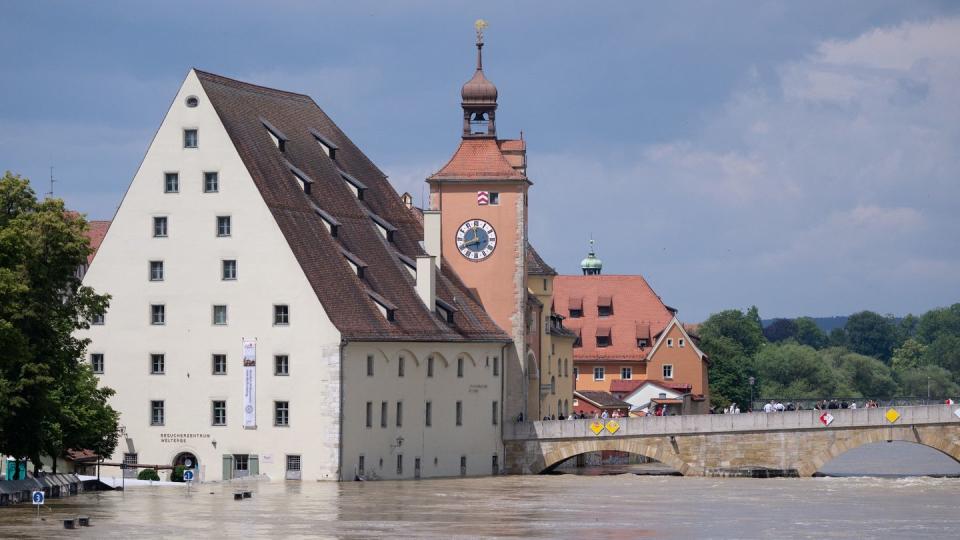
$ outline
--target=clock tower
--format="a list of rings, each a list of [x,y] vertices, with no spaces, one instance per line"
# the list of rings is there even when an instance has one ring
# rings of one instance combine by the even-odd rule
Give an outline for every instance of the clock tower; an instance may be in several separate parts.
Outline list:
[[[522,412],[527,419],[530,365],[526,336],[528,324],[525,318],[527,298],[526,267],[527,233],[527,198],[530,182],[526,175],[525,141],[498,139],[496,130],[497,88],[485,76],[482,63],[483,29],[485,22],[477,21],[477,64],[473,76],[462,88],[462,134],[459,146],[446,165],[427,179],[430,189],[430,209],[424,212],[427,250],[440,251],[443,263],[451,265],[467,286],[474,291],[493,320],[512,337],[514,345],[504,356],[504,417],[510,421]]]

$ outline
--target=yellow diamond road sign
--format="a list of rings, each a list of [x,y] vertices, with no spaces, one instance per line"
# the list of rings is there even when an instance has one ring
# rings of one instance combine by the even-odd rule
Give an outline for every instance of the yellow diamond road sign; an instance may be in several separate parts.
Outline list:
[[[618,431],[620,427],[619,423],[614,420],[609,420],[606,424],[606,429],[612,434],[616,433],[616,431]]]
[[[604,424],[599,421],[595,421],[591,423],[590,428],[596,435],[599,435],[604,429]]]
[[[895,423],[901,416],[895,409],[891,408],[886,411],[885,417],[889,423]]]

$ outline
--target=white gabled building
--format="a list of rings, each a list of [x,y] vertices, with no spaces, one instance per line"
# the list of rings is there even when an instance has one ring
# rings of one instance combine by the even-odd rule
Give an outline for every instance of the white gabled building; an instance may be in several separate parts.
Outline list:
[[[112,296],[108,314],[83,335],[92,339],[87,353],[104,384],[117,390],[111,404],[120,411],[125,434],[112,460],[147,464],[197,463],[203,480],[218,480],[259,473],[275,479],[351,480],[355,477],[401,478],[492,474],[504,463],[500,433],[504,359],[514,345],[447,264],[424,250],[422,221],[416,210],[406,207],[383,175],[309,97],[248,84],[192,69],[168,110],[84,278],[83,283]],[[244,344],[255,344],[255,369],[244,364]]]

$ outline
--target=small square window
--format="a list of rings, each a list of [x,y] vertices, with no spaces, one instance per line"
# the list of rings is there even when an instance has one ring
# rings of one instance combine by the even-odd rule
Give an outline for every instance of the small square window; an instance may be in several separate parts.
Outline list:
[[[499,205],[499,192],[489,192],[489,204],[492,205]]]
[[[184,148],[198,148],[198,129],[184,129],[183,134],[183,138]]]
[[[151,325],[165,325],[165,305],[159,304],[151,305]]]
[[[227,325],[227,305],[213,305],[213,325]]]
[[[90,324],[95,325],[105,325],[105,314],[103,313],[92,314]]]
[[[596,347],[609,347],[611,343],[610,335],[604,336],[596,336]]]
[[[164,174],[164,193],[179,193],[179,174],[175,172],[168,172]]]
[[[219,177],[217,172],[204,172],[204,178],[203,191],[206,193],[215,193],[219,191]]]
[[[151,425],[156,426],[160,426],[164,425],[164,401],[160,400],[150,401],[151,407]]]
[[[165,374],[165,354],[151,354],[150,357],[151,374]]]
[[[638,348],[644,348],[648,347],[649,343],[648,339],[644,338],[638,338],[637,340],[637,344]]]
[[[163,261],[149,261],[149,281],[164,281],[164,265]]]
[[[275,376],[289,376],[289,355],[274,355],[274,365],[275,369],[274,372]]]
[[[289,325],[289,309],[288,305],[274,305],[274,325]]]
[[[663,365],[663,378],[666,379],[672,379],[673,377],[673,366],[671,365]]]
[[[684,348],[685,346],[685,341],[683,338],[679,338],[681,339],[678,339],[678,345],[680,348]]]
[[[673,340],[672,338],[668,338],[666,342],[668,347],[671,348],[673,347]]]
[[[104,373],[104,355],[101,353],[92,353],[90,357],[92,371],[97,374],[101,374]]]
[[[596,381],[600,381],[604,380],[605,376],[605,368],[603,367],[594,367],[594,380]]]
[[[168,224],[166,216],[157,216],[153,218],[153,237],[168,237]]]
[[[570,318],[582,318],[583,316],[583,310],[581,309],[570,309],[569,314]]]
[[[622,367],[621,370],[621,379],[626,380],[631,380],[632,378],[632,368],[630,367]]]
[[[603,317],[608,317],[613,315],[613,310],[612,306],[598,306],[598,316]]]
[[[216,233],[218,237],[227,237],[231,236],[232,230],[231,216],[217,216],[216,221]]]
[[[237,280],[237,260],[222,260],[222,280]]]
[[[212,354],[212,373],[215,375],[226,375],[227,371],[227,356],[224,354]]]
[[[220,400],[216,400],[212,402],[212,425],[217,426],[226,426],[226,401]]]
[[[289,401],[275,401],[275,426],[280,426],[284,427],[289,426]]]

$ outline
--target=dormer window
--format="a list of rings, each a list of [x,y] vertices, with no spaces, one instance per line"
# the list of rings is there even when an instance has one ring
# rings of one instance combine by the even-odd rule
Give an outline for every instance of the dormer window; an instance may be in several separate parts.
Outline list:
[[[311,200],[311,205],[315,213],[319,216],[329,232],[334,238],[338,237],[339,229],[341,224],[338,220],[315,204]]]
[[[287,161],[286,165],[301,188],[305,193],[310,194],[312,185],[314,181],[305,173]]]
[[[598,316],[603,317],[613,316],[612,297],[608,296],[599,296],[598,299]]]
[[[457,309],[440,298],[436,298],[436,312],[438,316],[448,324],[454,324],[454,315]]]
[[[360,279],[364,279],[365,273],[365,269],[367,268],[367,264],[361,259],[348,250],[341,248],[341,252],[353,270]]]
[[[394,323],[395,319],[396,306],[378,294],[371,290],[367,290],[368,295],[380,311],[386,320]]]
[[[596,333],[596,343],[598,348],[607,347],[611,346],[611,329],[608,327],[598,327]]]
[[[394,234],[397,229],[391,224],[379,216],[371,212],[367,213],[376,226],[378,231],[387,241],[392,243],[394,240]]]
[[[260,120],[263,125],[266,129],[270,137],[274,144],[281,152],[285,152],[285,146],[288,140],[288,138],[278,129],[265,119],[261,117]]]
[[[574,348],[578,348],[582,347],[581,329],[575,329],[574,332],[576,335],[573,345]]]
[[[645,348],[649,346],[649,340],[646,338],[638,338],[637,340],[637,344],[638,348]]]
[[[324,153],[332,159],[335,160],[338,147],[331,141],[318,131],[316,129],[310,128],[309,130]]]
[[[570,298],[569,303],[569,314],[570,318],[583,318],[583,306],[582,298]]]
[[[364,193],[367,188],[367,186],[349,174],[341,170],[342,171],[338,171],[341,177],[347,184],[356,197],[360,200],[364,200]]]

